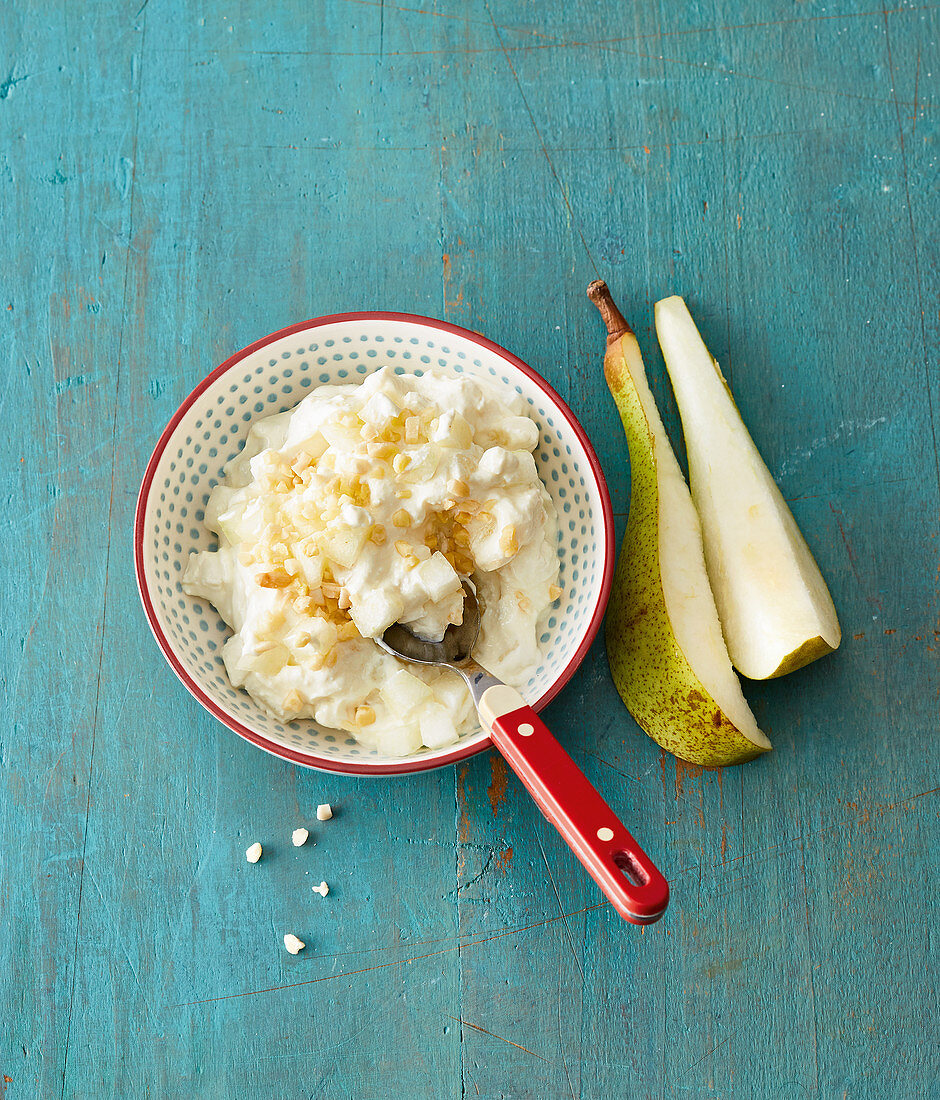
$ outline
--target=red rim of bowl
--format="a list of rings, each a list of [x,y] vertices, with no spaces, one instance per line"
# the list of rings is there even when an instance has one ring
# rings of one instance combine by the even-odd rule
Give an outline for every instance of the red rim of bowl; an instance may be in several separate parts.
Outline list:
[[[159,438],[146,469],[136,507],[134,533],[134,551],[137,586],[151,630],[168,663],[191,694],[223,724],[248,741],[278,757],[318,770],[351,775],[393,775],[430,770],[456,763],[492,746],[488,737],[438,756],[418,758],[391,764],[352,763],[300,752],[269,740],[230,716],[203,691],[176,655],[159,622],[146,581],[143,550],[145,518],[150,491],[159,462],[178,424],[203,392],[246,357],[276,341],[296,333],[341,322],[379,320],[407,322],[454,334],[493,352],[523,373],[551,398],[583,446],[599,490],[604,526],[604,569],[598,599],[582,642],[559,676],[533,706],[538,711],[552,701],[574,674],[595,638],[601,624],[611,588],[615,554],[613,512],[608,489],[601,465],[586,433],[565,401],[537,372],[500,345],[465,328],[432,318],[399,312],[367,311],[331,315],[300,322],[265,336],[232,355],[206,377],[181,404]]]

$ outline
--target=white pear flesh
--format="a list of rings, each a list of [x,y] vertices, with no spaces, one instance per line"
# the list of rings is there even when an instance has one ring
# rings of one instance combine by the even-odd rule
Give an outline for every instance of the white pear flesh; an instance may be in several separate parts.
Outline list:
[[[841,632],[831,595],[801,531],[746,428],[716,360],[711,356],[682,298],[674,296],[655,303],[656,329],[681,417],[689,465],[691,493],[703,530],[705,560],[728,652],[735,667],[748,678],[762,680],[786,674],[839,647]]]

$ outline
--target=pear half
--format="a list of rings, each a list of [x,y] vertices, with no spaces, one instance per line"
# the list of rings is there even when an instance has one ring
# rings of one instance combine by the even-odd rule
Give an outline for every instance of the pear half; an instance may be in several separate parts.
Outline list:
[[[799,528],[747,430],[716,360],[709,353],[682,298],[674,295],[655,305],[656,329],[681,416],[688,458],[692,496],[702,524],[707,568],[731,660],[740,673],[752,679],[766,679],[786,674],[838,648],[842,636],[832,597]]]
[[[608,660],[616,687],[637,723],[663,748],[686,761],[709,766],[742,763],[772,748],[749,709],[728,656],[706,570],[700,523],[647,382],[638,343],[602,281],[594,281],[587,293],[598,307],[608,328],[604,373],[627,435],[631,472],[631,496],[628,523],[615,574],[606,622]]]

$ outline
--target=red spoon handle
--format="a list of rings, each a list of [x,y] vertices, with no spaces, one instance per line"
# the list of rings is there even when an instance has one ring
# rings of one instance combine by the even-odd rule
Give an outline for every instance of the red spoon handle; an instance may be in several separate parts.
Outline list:
[[[661,917],[668,903],[669,889],[666,880],[531,707],[524,705],[507,713],[494,714],[483,698],[481,710],[494,743],[528,790],[548,821],[554,825],[622,917],[635,924],[652,923]]]

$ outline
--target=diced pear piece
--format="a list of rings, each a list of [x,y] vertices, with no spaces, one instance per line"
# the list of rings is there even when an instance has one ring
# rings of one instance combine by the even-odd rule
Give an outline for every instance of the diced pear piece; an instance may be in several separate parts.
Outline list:
[[[399,716],[407,716],[432,702],[433,694],[425,682],[405,669],[401,669],[393,675],[382,689],[382,693],[391,710]]]
[[[448,595],[456,593],[462,595],[461,582],[458,575],[447,559],[441,552],[437,551],[416,566],[414,572],[419,583],[430,600],[436,603],[441,601]]]
[[[702,524],[707,569],[732,663],[744,676],[760,680],[784,675],[838,648],[842,634],[830,593],[802,533],[747,430],[716,360],[709,353],[682,298],[674,295],[655,305],[656,330],[681,415],[689,464],[691,493]]]
[[[437,703],[428,703],[419,716],[419,727],[423,744],[429,748],[440,748],[457,740],[458,734],[453,717],[447,709]]]
[[[601,280],[587,289],[609,328],[604,373],[627,434],[631,471],[631,501],[627,528],[617,565],[606,621],[607,652],[615,684],[636,722],[663,748],[686,761],[709,766],[742,763],[772,748],[769,741],[759,729],[731,665],[706,571],[700,524],[686,484],[668,440],[646,377],[638,343]]]
[[[358,559],[368,536],[368,529],[364,527],[340,527],[317,533],[316,538],[323,556],[342,568],[352,568]]]
[[[360,595],[353,604],[349,613],[361,635],[365,638],[374,638],[383,633],[389,626],[398,621],[404,610],[404,602],[400,594],[385,588],[375,588]]]

